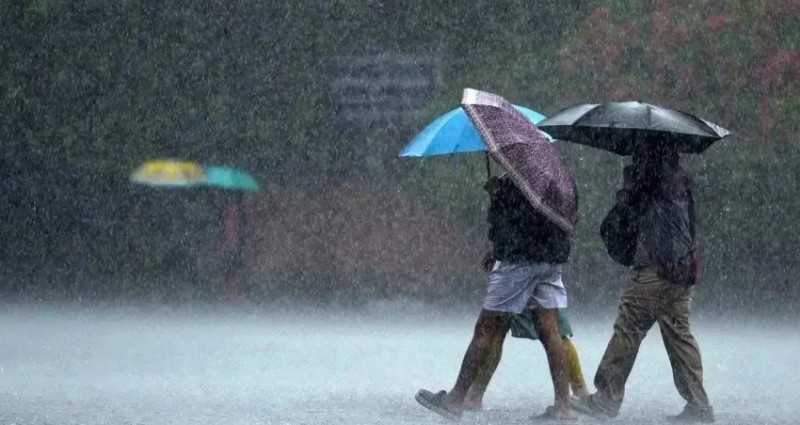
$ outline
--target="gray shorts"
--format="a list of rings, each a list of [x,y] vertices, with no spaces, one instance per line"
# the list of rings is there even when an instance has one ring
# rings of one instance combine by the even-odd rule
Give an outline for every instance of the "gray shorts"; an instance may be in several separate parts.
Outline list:
[[[484,300],[483,308],[490,311],[520,314],[527,308],[557,309],[567,307],[567,294],[561,279],[561,265],[544,263],[520,264],[508,263],[497,261],[490,273],[486,296]]]

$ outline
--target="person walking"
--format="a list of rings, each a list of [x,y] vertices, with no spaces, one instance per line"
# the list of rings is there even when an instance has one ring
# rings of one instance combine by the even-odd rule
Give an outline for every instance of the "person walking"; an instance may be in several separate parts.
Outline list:
[[[703,384],[703,371],[700,350],[690,328],[690,318],[693,290],[700,281],[700,262],[696,238],[696,186],[689,173],[680,168],[678,151],[650,139],[636,148],[631,165],[624,168],[624,186],[616,193],[616,203],[601,225],[601,235],[612,259],[631,268],[631,278],[621,298],[613,333],[595,375],[594,382],[597,391],[589,397],[571,401],[573,409],[600,418],[610,418],[618,415],[625,393],[625,385],[633,367],[641,342],[654,324],[658,323],[673,372],[674,385],[686,403],[682,413],[668,418],[673,422],[694,423],[714,423],[714,414]]]
[[[568,233],[536,210],[508,176],[490,178],[485,187],[490,196],[489,221],[489,238],[493,244],[493,262],[483,306],[474,327],[474,334],[463,359],[457,379],[452,389],[435,393],[421,388],[414,398],[425,407],[449,419],[459,419],[464,409],[465,396],[492,354],[492,347],[502,344],[510,328],[508,313],[520,313],[530,306],[534,306],[540,330],[539,337],[546,351],[555,395],[553,405],[548,407],[542,417],[563,420],[578,419],[569,406],[568,362],[558,327],[557,310],[567,306],[567,293],[561,279],[562,265],[567,262],[570,254],[570,241]]]
[[[576,346],[571,339],[574,334],[565,309],[558,309],[558,326],[567,357],[569,386],[573,397],[580,398],[590,396],[585,380]],[[483,398],[490,382],[502,357],[502,343],[499,339],[492,342],[490,349],[490,354],[475,380],[469,388],[463,404],[463,410],[468,411],[483,410]],[[538,340],[540,331],[535,311],[529,308],[520,314],[507,314],[510,325],[511,335],[516,338],[530,339],[534,341]]]

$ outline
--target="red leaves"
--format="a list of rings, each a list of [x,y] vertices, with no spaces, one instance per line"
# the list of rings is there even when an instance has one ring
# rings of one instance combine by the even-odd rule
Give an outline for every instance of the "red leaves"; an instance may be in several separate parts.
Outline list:
[[[800,51],[778,50],[766,57],[760,70],[759,74],[759,85],[762,90],[766,92],[771,92],[776,91],[783,87],[787,81],[785,77],[790,74],[793,80],[800,78]]]
[[[712,31],[716,31],[720,29],[728,23],[728,15],[725,13],[715,13],[717,14],[710,15],[705,21],[706,28]]]

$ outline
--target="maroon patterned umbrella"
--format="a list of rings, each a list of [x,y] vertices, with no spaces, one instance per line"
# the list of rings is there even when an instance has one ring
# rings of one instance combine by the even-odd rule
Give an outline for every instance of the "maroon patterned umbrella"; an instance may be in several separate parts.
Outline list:
[[[465,89],[462,100],[462,107],[478,131],[493,158],[503,165],[517,185],[524,193],[536,209],[561,227],[568,231],[573,231],[577,220],[577,198],[575,181],[571,172],[562,161],[560,155],[552,144],[541,134],[536,125],[513,107],[509,102],[497,95],[472,89]]]

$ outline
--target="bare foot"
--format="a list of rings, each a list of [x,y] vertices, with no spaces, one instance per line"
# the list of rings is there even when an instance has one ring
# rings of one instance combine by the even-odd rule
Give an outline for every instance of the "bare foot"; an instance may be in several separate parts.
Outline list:
[[[577,421],[578,417],[576,413],[572,411],[569,406],[564,406],[560,407],[556,407],[555,412],[554,419],[565,421]]]
[[[464,410],[463,406],[465,402],[465,400],[461,398],[456,398],[449,392],[445,392],[442,397],[443,405],[448,409],[454,411],[460,412]]]
[[[467,411],[478,411],[482,410],[482,400],[480,399],[472,399],[469,398],[465,399],[462,405],[462,410]]]
[[[582,399],[587,397],[591,395],[590,394],[586,388],[580,388],[582,389],[574,390],[573,392],[573,396]]]
[[[549,406],[543,413],[535,417],[535,419],[540,420],[548,420],[571,421],[578,421],[578,416],[567,406]]]

